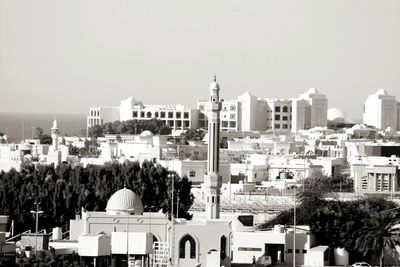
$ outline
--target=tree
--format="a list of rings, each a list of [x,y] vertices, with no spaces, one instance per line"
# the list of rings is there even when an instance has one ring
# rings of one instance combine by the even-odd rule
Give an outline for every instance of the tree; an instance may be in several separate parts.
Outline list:
[[[52,137],[50,135],[46,134],[41,134],[43,135],[39,136],[40,142],[42,144],[48,144],[48,145],[52,144]]]
[[[391,210],[382,210],[384,211],[372,213],[370,218],[363,220],[364,224],[359,232],[359,236],[356,241],[356,248],[365,255],[370,252],[376,255],[380,260],[380,266],[383,267],[384,265],[384,252],[385,248],[389,248],[393,251],[396,251],[396,246],[400,246],[400,230],[399,226],[400,220],[395,213],[391,212]]]

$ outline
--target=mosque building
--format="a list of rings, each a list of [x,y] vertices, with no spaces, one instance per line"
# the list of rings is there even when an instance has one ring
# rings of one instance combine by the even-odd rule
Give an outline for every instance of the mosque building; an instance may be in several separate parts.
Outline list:
[[[105,212],[91,211],[82,210],[82,214],[70,222],[70,239],[77,249],[80,256],[90,261],[96,266],[126,266],[128,262],[131,267],[134,261],[141,266],[231,266],[231,263],[245,263],[250,264],[253,257],[259,258],[264,255],[271,255],[272,262],[291,262],[294,252],[297,264],[303,264],[307,252],[315,242],[306,227],[298,227],[295,240],[293,229],[279,226],[270,231],[254,231],[252,215],[234,214],[228,215],[220,213],[220,190],[222,181],[219,171],[219,143],[221,102],[219,96],[220,87],[215,77],[210,86],[210,95],[206,107],[209,120],[208,150],[207,171],[204,177],[204,187],[205,211],[201,216],[197,216],[192,220],[173,218],[169,220],[167,215],[159,212],[143,212],[145,208],[137,194],[126,188],[121,189],[113,194],[109,200]],[[56,249],[66,245],[54,240],[51,245]],[[292,248],[294,239],[296,248]],[[73,249],[74,245],[69,248]]]

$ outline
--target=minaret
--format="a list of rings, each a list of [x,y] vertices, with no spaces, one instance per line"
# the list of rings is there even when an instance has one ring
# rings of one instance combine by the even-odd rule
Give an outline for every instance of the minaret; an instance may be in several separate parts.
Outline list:
[[[54,120],[53,123],[53,127],[52,125],[51,132],[52,142],[53,150],[56,151],[58,150],[58,141],[59,129],[57,125],[57,120]]]
[[[222,181],[221,177],[219,175],[219,144],[220,122],[221,103],[219,100],[219,85],[216,81],[216,77],[214,74],[214,80],[211,84],[209,89],[210,91],[210,98],[206,105],[206,108],[208,120],[208,148],[207,171],[204,178],[205,194],[205,205],[206,219],[218,219],[220,210],[220,189]]]

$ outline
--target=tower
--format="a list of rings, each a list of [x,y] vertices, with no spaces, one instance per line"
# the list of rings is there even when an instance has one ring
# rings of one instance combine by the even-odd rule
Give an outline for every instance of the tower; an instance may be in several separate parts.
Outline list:
[[[58,150],[58,141],[59,129],[57,125],[57,120],[54,120],[53,123],[53,127],[52,125],[51,132],[52,142],[53,150],[56,151]]]
[[[216,77],[214,74],[214,80],[211,84],[209,89],[210,91],[210,98],[206,105],[206,109],[208,120],[208,147],[207,172],[204,177],[205,195],[205,205],[206,219],[218,219],[220,210],[220,189],[222,181],[219,175],[219,144],[220,122],[221,103],[219,100],[219,93],[220,89],[219,85],[216,81]]]

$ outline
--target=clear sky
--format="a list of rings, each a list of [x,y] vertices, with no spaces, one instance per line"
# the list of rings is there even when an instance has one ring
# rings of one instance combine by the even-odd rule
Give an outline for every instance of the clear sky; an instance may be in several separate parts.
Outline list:
[[[87,112],[90,106],[116,106],[123,99],[130,95],[146,104],[183,104],[195,107],[196,101],[207,97],[209,85],[215,72],[221,87],[222,98],[231,99],[247,91],[261,98],[284,98],[295,97],[312,86],[328,96],[330,107],[340,108],[353,118],[361,118],[366,96],[383,87],[400,101],[400,0],[250,0],[246,1],[228,0],[177,1],[95,0],[0,0],[0,112]]]

